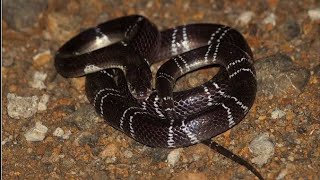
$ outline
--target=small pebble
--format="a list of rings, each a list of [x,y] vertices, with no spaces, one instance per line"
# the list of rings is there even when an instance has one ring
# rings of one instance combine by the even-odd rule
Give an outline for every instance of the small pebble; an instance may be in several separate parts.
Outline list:
[[[107,164],[111,164],[116,162],[117,158],[115,157],[107,157],[105,160],[106,165]]]
[[[49,50],[36,54],[33,58],[33,65],[37,67],[40,67],[46,65],[44,64],[48,64],[52,57],[50,50]]]
[[[299,23],[295,20],[291,19],[290,20],[286,20],[288,21],[284,23],[283,28],[281,28],[284,33],[283,33],[286,38],[288,41],[293,39],[299,36],[301,31]]]
[[[33,80],[33,81],[29,83],[32,88],[38,89],[43,90],[41,89],[46,89],[46,84],[45,86],[44,82],[47,76],[47,74],[42,72],[37,71],[34,73]]]
[[[179,149],[175,149],[170,152],[167,157],[167,162],[169,166],[174,167],[177,162],[179,161],[182,150],[182,148],[177,148]]]
[[[53,133],[53,136],[60,137],[62,137],[64,134],[64,130],[62,128],[58,127],[58,129],[57,127]]]
[[[65,120],[70,123],[75,124],[78,128],[83,130],[86,129],[90,129],[96,126],[98,121],[99,122],[103,121],[103,119],[98,116],[97,115],[92,105],[85,105],[80,107],[76,110],[76,111],[65,117]]]
[[[286,168],[284,169],[282,169],[279,174],[276,178],[276,180],[279,180],[284,179],[284,178],[287,174],[288,173],[288,169]]]
[[[65,140],[70,138],[71,133],[72,134],[70,130],[68,130],[62,135],[62,139],[66,139]]]
[[[261,167],[268,162],[268,161],[274,154],[274,144],[270,141],[268,133],[263,133],[258,136],[250,143],[249,148],[250,152],[252,152],[255,156],[252,160],[251,159],[252,163],[256,164],[260,167]]]
[[[46,132],[47,134],[48,128],[45,126],[41,124],[43,123],[39,122],[36,122],[35,126],[27,131],[24,135],[27,141],[41,141],[45,138]]]
[[[279,119],[285,116],[286,114],[284,111],[278,109],[274,110],[271,114],[271,118],[274,119]]]
[[[79,136],[75,138],[74,143],[77,146],[81,146],[86,145],[93,146],[97,143],[98,139],[98,137],[89,132],[83,131]]]
[[[310,77],[310,73],[308,69],[300,67],[295,66],[293,60],[288,56],[284,54],[276,54],[268,57],[262,58],[254,64],[255,68],[256,68],[258,88],[258,93],[261,93],[265,95],[272,95],[272,97],[278,96],[280,97],[292,95],[296,96],[300,95],[303,91],[308,82]]]
[[[18,96],[14,94],[10,93],[8,93],[7,96],[8,101],[7,108],[8,114],[10,117],[15,119],[26,118],[32,117],[37,111],[38,107],[38,103],[39,99],[37,96],[28,97],[24,97]]]
[[[320,20],[320,8],[316,8],[318,9],[312,9],[308,10],[308,16],[309,16],[311,20],[315,21]]]
[[[289,161],[294,161],[295,158],[293,157],[295,156],[289,155],[288,158]]]
[[[236,23],[242,25],[242,26],[246,25],[251,21],[255,14],[253,14],[255,13],[251,11],[247,11],[242,13],[241,13],[239,17],[237,18]]]
[[[104,150],[100,152],[99,157],[102,157],[100,158],[104,159],[108,157],[113,157],[118,153],[119,149],[115,144],[110,144],[106,146]]]
[[[38,111],[43,111],[47,110],[47,104],[49,100],[49,95],[47,94],[43,94],[45,95],[42,95],[38,104]]]
[[[260,115],[258,118],[258,120],[264,120],[268,117],[265,115]]]
[[[28,154],[30,154],[34,151],[33,150],[32,148],[28,148],[27,151]]]
[[[270,13],[263,21],[264,24],[270,24],[274,26],[276,25],[276,15],[274,13]]]
[[[127,150],[124,151],[124,156],[127,158],[132,158],[133,154],[131,151]]]

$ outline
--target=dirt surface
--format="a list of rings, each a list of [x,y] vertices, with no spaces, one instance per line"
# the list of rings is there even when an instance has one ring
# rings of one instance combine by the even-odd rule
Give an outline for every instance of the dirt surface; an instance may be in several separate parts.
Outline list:
[[[224,24],[236,28],[245,36],[253,51],[258,82],[258,92],[254,106],[242,122],[230,130],[213,139],[255,165],[266,179],[319,179],[320,175],[320,28],[320,3],[316,0],[263,0],[253,1],[194,0],[160,1],[124,0],[120,1],[104,0],[77,1],[49,0],[12,1],[6,0],[4,4],[2,63],[2,164],[4,179],[251,179],[255,178],[248,170],[200,144],[181,149],[161,149],[146,147],[107,125],[95,112],[85,96],[84,87],[84,78],[66,79],[57,74],[53,65],[54,53],[63,43],[84,29],[113,18],[133,14],[140,14],[147,17],[162,29],[182,24],[207,22]],[[212,76],[211,71],[204,70],[181,80],[180,86],[192,86],[202,79]]]

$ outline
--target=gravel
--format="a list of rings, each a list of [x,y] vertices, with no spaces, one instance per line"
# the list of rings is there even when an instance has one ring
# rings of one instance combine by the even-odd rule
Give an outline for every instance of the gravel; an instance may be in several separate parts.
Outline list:
[[[274,154],[274,151],[275,147],[273,143],[271,141],[268,133],[263,133],[259,135],[252,140],[249,146],[249,150],[256,156],[250,161],[255,164],[256,164],[260,167],[261,167],[269,161]]]
[[[17,119],[25,118],[29,118],[31,117],[37,112],[38,108],[38,103],[39,99],[37,96],[25,97],[17,96],[16,94],[8,93],[7,96],[8,101],[7,108],[8,115],[12,118]]]
[[[40,122],[36,122],[35,126],[28,130],[24,135],[27,141],[33,141],[31,142],[38,141],[43,141],[45,137],[48,130],[49,129]]]

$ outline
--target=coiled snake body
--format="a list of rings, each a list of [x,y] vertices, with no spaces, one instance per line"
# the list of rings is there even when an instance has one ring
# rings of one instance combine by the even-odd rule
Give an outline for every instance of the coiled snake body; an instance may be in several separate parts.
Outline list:
[[[84,31],[63,45],[58,51],[55,57],[55,67],[60,74],[65,77],[73,77],[86,76],[86,90],[89,101],[94,105],[96,110],[110,125],[143,144],[154,147],[164,147],[168,148],[183,147],[202,142],[216,149],[220,148],[219,152],[227,156],[225,152],[229,152],[209,139],[231,128],[241,121],[253,104],[256,92],[256,84],[255,73],[252,63],[252,53],[244,38],[238,31],[226,26],[214,24],[193,24],[181,26],[159,32],[156,26],[147,19],[138,15],[132,15],[108,21],[95,27]],[[220,69],[218,74],[209,81],[195,88],[176,92],[172,92],[176,80],[185,74],[210,65],[219,65]],[[157,72],[156,79],[156,88],[152,89],[152,76],[149,66],[154,62],[171,58],[163,64]],[[229,157],[248,168],[260,178],[261,176],[252,166]]]

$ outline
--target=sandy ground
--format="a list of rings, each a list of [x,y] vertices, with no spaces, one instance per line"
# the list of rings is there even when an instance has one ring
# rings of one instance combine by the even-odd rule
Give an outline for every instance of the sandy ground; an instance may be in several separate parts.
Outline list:
[[[66,79],[57,74],[53,65],[54,53],[63,43],[82,30],[110,19],[131,14],[140,14],[149,18],[162,29],[182,24],[206,22],[226,24],[239,30],[247,39],[254,53],[259,88],[255,104],[243,121],[239,125],[213,139],[242,157],[253,163],[266,179],[319,179],[320,171],[320,55],[320,2],[315,0],[294,1],[290,0],[229,1],[215,0],[176,0],[154,1],[130,0],[114,1],[110,0],[70,1],[45,1],[33,0],[27,2],[13,1],[4,1],[2,60],[2,164],[4,179],[225,179],[254,179],[253,175],[246,169],[200,144],[178,150],[150,148],[138,143],[107,125],[94,111],[86,98],[84,90],[84,78]],[[204,71],[181,80],[181,86],[193,86],[196,82],[209,76],[212,71]],[[261,151],[253,150],[257,141]]]

